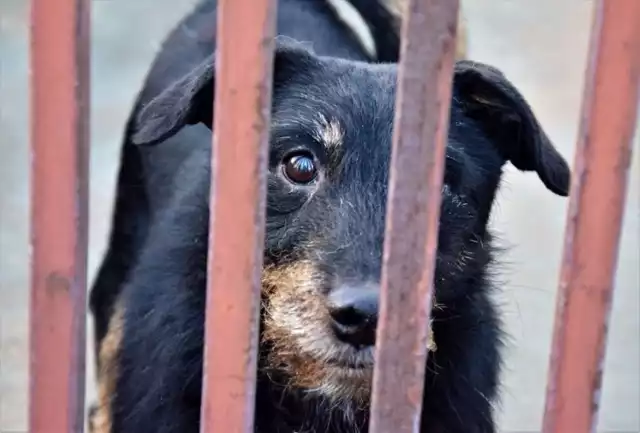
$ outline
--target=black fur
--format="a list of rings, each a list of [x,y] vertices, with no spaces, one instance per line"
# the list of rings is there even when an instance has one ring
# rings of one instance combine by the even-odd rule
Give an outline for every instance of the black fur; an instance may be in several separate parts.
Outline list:
[[[174,31],[155,62],[126,130],[111,242],[91,295],[98,346],[104,337],[116,298],[124,305],[124,335],[117,360],[117,389],[111,400],[113,432],[159,433],[198,432],[206,275],[211,132],[213,69],[213,41],[189,35],[214,34],[215,2],[206,1]],[[278,40],[275,61],[264,264],[277,266],[303,259],[312,260],[320,270],[327,291],[336,280],[361,282],[379,280],[397,68],[395,64],[373,64],[321,1],[279,0],[278,34],[313,43],[313,51],[289,41]],[[535,171],[550,190],[563,196],[568,193],[569,169],[548,140],[524,99],[499,71],[485,65],[462,60],[455,69],[436,275],[436,300],[442,307],[433,310],[437,351],[430,355],[426,371],[422,430],[426,433],[494,433],[492,404],[496,401],[500,367],[501,326],[490,295],[493,288],[490,275],[494,252],[486,226],[504,165],[509,160],[519,169]],[[257,398],[256,433],[345,432],[367,431],[368,408],[344,403],[335,405],[321,395],[288,388],[264,373],[269,347],[262,344]],[[293,185],[282,175],[281,162],[286,154],[303,149],[314,155],[321,175],[309,185]],[[382,12],[377,18],[365,17],[376,31],[377,47],[385,61],[397,61],[398,37]],[[328,149],[317,139],[318,115],[341,126],[341,145]]]

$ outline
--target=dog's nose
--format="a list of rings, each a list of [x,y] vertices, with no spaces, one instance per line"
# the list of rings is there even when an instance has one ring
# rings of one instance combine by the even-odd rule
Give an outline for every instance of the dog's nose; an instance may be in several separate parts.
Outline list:
[[[337,336],[342,340],[355,346],[374,346],[378,312],[378,290],[370,287],[341,287],[334,291],[329,296],[329,311],[333,320],[333,326]]]

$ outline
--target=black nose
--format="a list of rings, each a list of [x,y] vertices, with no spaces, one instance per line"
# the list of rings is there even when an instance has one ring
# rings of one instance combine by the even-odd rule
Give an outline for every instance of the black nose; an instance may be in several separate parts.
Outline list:
[[[332,292],[329,296],[329,311],[333,320],[333,325],[336,335],[342,340],[355,346],[369,346],[374,345],[376,330],[378,310],[378,290],[368,287],[364,288],[358,287],[343,287]]]

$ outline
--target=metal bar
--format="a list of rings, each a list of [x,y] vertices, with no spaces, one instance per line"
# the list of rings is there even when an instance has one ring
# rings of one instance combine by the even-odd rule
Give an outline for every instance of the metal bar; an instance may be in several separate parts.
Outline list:
[[[201,432],[239,432],[253,433],[261,277],[263,253],[267,163],[270,116],[276,0],[220,0],[218,4],[216,74],[214,113],[210,227],[205,356]]]
[[[89,0],[32,0],[31,31],[31,103],[32,162],[31,167],[31,238],[32,250],[30,324],[30,388],[29,433],[67,432],[74,433],[83,432],[85,361],[86,287],[88,207],[89,81]]]
[[[370,427],[372,433],[400,433],[419,432],[425,367],[427,352],[432,291],[438,231],[445,149],[448,128],[458,9],[458,0],[411,0],[407,6],[403,27],[394,130],[383,263],[380,313],[378,325]]]
[[[578,141],[560,281],[547,392],[543,432],[548,433],[585,433],[595,431],[596,425],[609,314],[610,310],[631,155],[631,147],[636,119],[640,80],[640,0],[600,1],[596,5]]]

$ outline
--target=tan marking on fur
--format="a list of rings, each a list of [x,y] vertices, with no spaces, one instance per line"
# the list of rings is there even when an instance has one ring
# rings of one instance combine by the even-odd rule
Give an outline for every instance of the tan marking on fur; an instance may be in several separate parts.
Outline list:
[[[109,329],[100,346],[99,353],[98,394],[98,400],[95,411],[89,422],[90,433],[110,433],[112,428],[111,407],[111,400],[115,390],[118,371],[116,362],[122,340],[123,324],[123,308],[117,304],[109,324]]]
[[[456,52],[456,60],[462,60],[467,58],[467,52],[468,50],[467,45],[468,33],[466,21],[463,10],[463,3],[462,1],[459,8],[457,29]],[[384,0],[383,3],[386,8],[396,19],[396,29],[399,33],[401,30],[402,17],[404,16],[404,12],[407,6],[408,0]]]
[[[344,137],[344,131],[339,122],[334,119],[329,120],[323,115],[319,115],[318,129],[316,138],[323,143],[328,148],[334,148],[342,145]]]
[[[437,350],[437,346],[434,338],[433,327],[433,320],[430,320],[428,332],[428,336],[427,349],[432,352],[438,351]]]
[[[264,340],[272,346],[268,359],[268,368],[284,372],[288,378],[288,383],[282,384],[320,393],[336,401],[346,400],[367,401],[371,384],[372,368],[350,369],[333,366],[326,362],[348,350],[345,344],[342,351],[341,344],[333,337],[329,324],[329,318],[323,298],[317,285],[320,281],[318,273],[312,263],[304,261],[278,267],[267,267],[263,273],[263,289],[266,295]]]
[[[318,393],[338,403],[348,401],[363,405],[369,402],[373,369],[373,348],[366,352],[359,351],[337,340],[332,333],[324,298],[318,286],[322,280],[313,263],[306,261],[300,261],[295,263],[278,267],[267,267],[263,272],[263,292],[265,296],[265,312],[263,342],[271,345],[271,351],[268,356],[267,370],[283,372],[287,377],[288,382],[281,385],[294,387]],[[339,357],[348,357],[353,363],[362,365],[362,368],[350,368],[338,366],[330,362]],[[429,350],[435,350],[435,346],[430,328]]]

